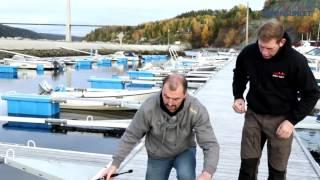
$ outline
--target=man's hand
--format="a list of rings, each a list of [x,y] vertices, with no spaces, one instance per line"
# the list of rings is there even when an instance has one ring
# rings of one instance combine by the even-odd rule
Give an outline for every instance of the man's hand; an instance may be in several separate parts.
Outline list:
[[[110,167],[105,169],[101,174],[100,179],[112,180],[113,178],[110,176],[115,173],[116,173],[117,169],[117,167],[113,165],[111,166]]]
[[[282,122],[277,129],[276,134],[279,138],[286,139],[288,139],[291,135],[293,132],[294,126],[290,121],[286,120]]]
[[[211,180],[212,179],[212,175],[206,171],[203,171],[197,178],[197,180]]]
[[[244,113],[246,110],[245,106],[245,102],[244,99],[240,98],[238,99],[236,99],[233,104],[233,106],[232,106],[235,112],[240,113]]]

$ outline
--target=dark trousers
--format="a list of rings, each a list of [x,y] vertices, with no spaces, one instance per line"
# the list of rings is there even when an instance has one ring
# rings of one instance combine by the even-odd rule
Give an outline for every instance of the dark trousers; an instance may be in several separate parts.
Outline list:
[[[281,139],[277,137],[276,132],[278,127],[286,118],[282,116],[262,115],[254,113],[252,110],[248,109],[245,115],[245,121],[242,134],[241,149],[241,165],[239,175],[239,180],[256,180],[257,178],[258,168],[263,148],[267,141],[269,175],[268,180],[286,180],[286,170],[289,157],[291,150],[293,135],[292,135],[287,139]]]

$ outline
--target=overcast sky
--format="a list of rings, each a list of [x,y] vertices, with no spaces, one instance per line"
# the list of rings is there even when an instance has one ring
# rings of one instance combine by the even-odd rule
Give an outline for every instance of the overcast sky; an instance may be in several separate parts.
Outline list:
[[[115,25],[135,25],[147,22],[171,18],[182,13],[193,10],[216,9],[229,9],[240,4],[246,5],[247,1],[253,10],[260,10],[263,8],[264,0],[71,0],[71,20],[72,24],[92,24]],[[66,23],[66,0],[0,0],[0,22],[14,22],[37,23]]]

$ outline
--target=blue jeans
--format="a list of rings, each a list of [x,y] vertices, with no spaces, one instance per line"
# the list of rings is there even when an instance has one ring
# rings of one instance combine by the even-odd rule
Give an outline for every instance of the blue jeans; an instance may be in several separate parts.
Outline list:
[[[170,173],[173,166],[176,170],[177,178],[179,180],[195,180],[196,154],[196,148],[194,147],[188,149],[174,157],[170,158],[158,159],[154,159],[150,157],[148,157],[148,163],[147,167],[146,180],[167,180],[170,174]]]

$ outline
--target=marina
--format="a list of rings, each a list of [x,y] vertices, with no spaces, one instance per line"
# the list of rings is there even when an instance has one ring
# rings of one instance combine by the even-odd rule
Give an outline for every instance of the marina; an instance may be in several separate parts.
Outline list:
[[[63,110],[59,115],[61,119],[45,118],[2,116],[3,142],[2,147],[7,150],[12,149],[15,155],[11,160],[9,156],[7,161],[4,160],[5,164],[20,169],[24,172],[27,172],[39,177],[50,179],[70,179],[79,178],[71,172],[77,172],[75,162],[82,162],[87,165],[89,160],[80,159],[74,160],[70,159],[64,160],[59,159],[65,152],[70,153],[76,156],[85,156],[81,153],[95,154],[92,156],[103,157],[108,156],[108,158],[101,158],[104,164],[110,161],[110,157],[114,150],[121,134],[130,121],[126,120],[134,115],[129,111],[114,113],[110,111],[98,112],[99,116],[95,116],[96,112],[85,111],[82,115],[77,113],[80,111],[67,111]],[[68,65],[64,71],[60,71],[55,74],[55,71],[42,71],[19,69],[15,78],[9,78],[7,77],[0,79],[0,83],[10,82],[10,86],[3,86],[1,106],[3,116],[9,112],[11,108],[5,104],[10,104],[9,101],[19,99],[18,102],[38,98],[39,93],[43,93],[43,89],[37,87],[44,81],[51,85],[57,93],[67,91],[68,87],[78,87],[70,90],[78,90],[78,95],[66,94],[65,99],[55,95],[52,101],[61,103],[67,100],[76,100],[82,97],[89,97],[85,102],[85,104],[95,101],[106,102],[115,104],[117,109],[125,101],[118,99],[104,99],[96,95],[92,95],[92,91],[102,94],[105,90],[92,88],[92,84],[89,79],[100,80],[102,77],[112,79],[115,77],[124,77],[129,74],[130,67],[125,64],[120,64],[113,62],[110,67],[98,66],[98,63],[93,63],[90,68],[74,68]],[[70,168],[68,175],[59,176],[55,173],[47,172],[40,167],[55,167],[55,162],[60,165],[65,164],[64,170]],[[83,167],[89,171],[83,170],[83,177],[93,176],[103,166],[102,162],[95,162]],[[150,87],[154,86],[158,89],[161,84],[161,79],[158,79],[157,85],[151,80],[147,81],[136,79],[126,79],[125,82],[139,85],[146,84]],[[201,76],[206,77],[206,81],[212,78],[216,72],[212,71],[192,71],[188,70],[190,75],[196,77]],[[40,156],[36,157],[27,153],[34,150],[40,154],[42,150],[46,154],[53,154],[52,156],[44,158]],[[195,82],[190,81],[191,86],[190,93],[194,92],[197,88],[202,86],[205,81]],[[84,142],[90,141],[95,144],[81,143],[76,140],[67,141],[76,137]],[[109,145],[100,144],[107,141],[97,142],[100,138],[109,140]],[[111,97],[117,94],[109,92],[116,90],[108,90],[106,97]],[[33,144],[37,147],[30,147],[23,144]],[[14,139],[10,138],[13,134],[17,134]],[[120,84],[121,89],[128,87]],[[147,90],[146,87],[138,86],[138,88],[142,88]],[[124,120],[110,120],[115,118]],[[45,96],[41,96],[41,102]],[[17,138],[23,134],[23,138]],[[53,169],[61,169],[61,167],[57,167]],[[2,154],[6,154],[5,149]],[[49,164],[46,159],[50,159]],[[36,105],[34,109],[38,109]],[[58,137],[59,140],[54,140]],[[106,148],[99,148],[103,146]]]
[[[316,98],[317,90],[311,73],[304,71],[307,65],[299,54],[282,54],[293,47],[307,58],[308,64],[320,88],[320,54],[319,41],[320,21],[318,0],[267,1],[251,1],[246,4],[224,1],[215,5],[211,1],[195,2],[162,1],[133,3],[129,0],[77,2],[71,4],[71,0],[46,2],[36,0],[34,3],[12,0],[6,3],[2,10],[0,28],[0,179],[48,180],[98,180],[105,169],[111,166],[113,153],[117,152],[121,137],[130,124],[136,112],[146,99],[163,91],[162,101],[184,101],[184,98],[175,98],[167,95],[167,86],[162,90],[163,79],[171,74],[181,73],[186,77],[189,95],[197,97],[207,109],[220,149],[218,168],[211,179],[218,180],[238,179],[241,161],[241,143],[244,114],[235,113],[242,111],[242,100],[238,107],[234,102],[233,91],[233,78],[238,79],[238,91],[245,87],[239,85],[247,79],[252,83],[250,94],[256,100],[257,112],[261,112],[259,103],[264,102],[270,110],[266,112],[284,111],[288,101],[292,102],[289,109],[296,105],[301,113],[307,106],[307,100]],[[285,178],[289,180],[320,180],[320,98],[317,103],[308,116],[294,126],[292,147]],[[113,174],[116,180],[144,180],[147,169],[149,140],[143,137],[120,165],[119,169]],[[175,114],[164,125],[157,121],[159,129],[150,124],[152,132],[162,133],[162,144],[176,137],[184,137],[185,129],[184,124],[176,121],[180,115]],[[268,158],[274,152],[268,152],[265,144],[262,154],[256,179],[274,179],[269,177]],[[202,149],[197,145],[196,162],[196,176],[203,174],[204,158]],[[275,19],[272,24],[279,26],[279,35],[262,25],[270,19]],[[234,69],[238,54],[245,46],[248,51],[243,51],[239,59],[249,60],[258,66],[245,62],[237,62],[237,69]],[[282,59],[273,63],[254,61],[260,58],[259,50],[264,60]],[[257,54],[251,52],[249,44],[254,42],[258,44]],[[175,169],[173,168],[168,179],[173,180],[178,179]],[[166,113],[158,110],[156,115],[171,115],[168,107]],[[268,148],[277,151],[273,146],[273,142],[268,140]],[[176,133],[170,136],[173,121]],[[281,137],[278,133],[286,131],[279,127],[277,135]],[[270,38],[263,37],[263,33],[269,33]],[[285,57],[289,57],[294,61],[287,62]],[[238,77],[233,77],[234,72],[239,72]],[[259,100],[259,93],[265,96]],[[196,133],[198,128],[191,127]],[[135,130],[145,127],[141,125]],[[277,105],[283,109],[276,109]],[[234,104],[237,110],[232,108]],[[195,140],[201,142],[201,138]],[[164,150],[160,153],[168,153]]]
[[[113,148],[96,142],[107,137],[111,134],[105,133],[106,136],[101,137],[100,133],[110,128],[119,128],[124,129],[130,121],[130,115],[119,120],[104,120],[102,119],[94,121],[83,118],[75,120],[43,118],[31,118],[23,117],[19,118],[12,117],[0,116],[0,121],[7,122],[30,122],[64,127],[65,131],[61,135],[68,137],[80,133],[82,142],[90,142],[85,138],[88,136],[96,139],[95,141],[89,140],[95,145],[84,143],[85,147],[97,147],[91,149],[83,148],[82,143],[72,140],[69,145],[78,144],[79,148],[73,148],[60,146],[56,147],[46,143],[42,144],[43,140],[28,141],[27,139],[10,142],[0,140],[1,154],[7,155],[5,164],[10,167],[14,167],[37,177],[41,177],[47,179],[96,179],[103,167],[111,162],[111,155],[115,149],[119,139],[115,137],[110,139]],[[226,61],[219,71],[215,72],[209,80],[196,91],[195,94],[208,109],[217,138],[221,146],[220,158],[217,171],[214,177],[216,179],[235,179],[238,174],[238,170],[240,166],[240,151],[241,131],[243,120],[243,116],[234,113],[231,107],[232,101],[231,83],[235,57],[231,61]],[[301,141],[297,132],[295,134],[292,153],[290,157],[288,169],[288,179],[319,179],[319,165],[317,164]],[[120,167],[119,172],[123,172],[132,169],[133,173],[120,175],[117,179],[144,179],[147,156],[142,139],[140,144],[136,146],[130,155]],[[259,172],[259,178],[265,179],[267,175],[266,152],[264,152]],[[197,152],[197,173],[200,173],[203,161],[202,150],[198,148]],[[92,135],[80,131],[81,127],[97,130],[98,134]],[[49,139],[55,139],[50,136],[60,135],[50,131],[40,132],[49,136]],[[296,128],[309,128],[305,124],[312,120],[305,120]],[[27,133],[30,131],[24,131],[20,128],[6,130],[13,133],[22,131]],[[175,171],[170,174],[170,179],[175,179]],[[82,87],[85,88],[90,85],[85,83]],[[57,82],[51,80],[51,83],[58,84]],[[100,149],[107,146],[108,150]],[[54,171],[46,171],[49,169],[54,169]],[[31,91],[24,89],[25,92]],[[59,82],[62,79],[57,78]],[[99,68],[95,69],[99,72]],[[81,173],[77,172],[81,169]]]

